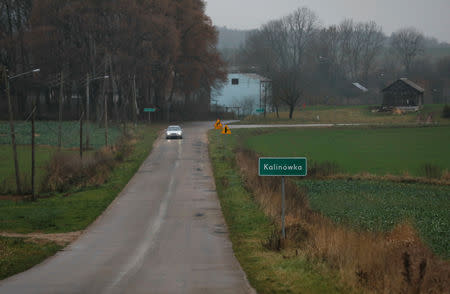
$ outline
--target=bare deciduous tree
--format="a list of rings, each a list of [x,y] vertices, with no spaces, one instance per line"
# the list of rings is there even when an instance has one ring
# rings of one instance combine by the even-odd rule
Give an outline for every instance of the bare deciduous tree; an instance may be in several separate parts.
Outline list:
[[[291,120],[295,108],[301,100],[307,81],[306,65],[309,61],[308,54],[312,40],[319,27],[319,22],[315,13],[307,8],[304,7],[297,10],[291,14],[279,20],[272,21],[263,26],[260,30],[251,35],[247,44],[246,53],[255,63],[259,65],[258,71],[272,80],[272,100],[271,104],[277,108],[280,100],[289,107],[289,117]]]
[[[424,36],[414,28],[404,28],[392,33],[391,40],[391,45],[394,50],[399,57],[404,68],[406,73],[409,74],[413,60],[424,51]]]
[[[351,81],[361,80],[367,83],[369,73],[374,64],[375,59],[380,52],[383,45],[384,37],[382,30],[375,22],[367,22],[355,23],[351,20],[345,20],[338,26],[338,44],[339,42],[338,53],[339,57],[338,60],[341,68],[341,72],[347,76]]]

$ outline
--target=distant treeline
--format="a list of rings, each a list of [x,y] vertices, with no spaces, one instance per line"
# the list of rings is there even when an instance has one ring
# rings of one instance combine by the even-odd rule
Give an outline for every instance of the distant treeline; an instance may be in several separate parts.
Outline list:
[[[0,0],[0,67],[7,70],[13,99],[15,118],[20,119],[26,118],[30,112],[33,98],[37,100],[38,116],[44,119],[57,118],[59,101],[63,102],[64,119],[76,119],[87,109],[87,96],[90,96],[89,112],[99,121],[102,117],[106,106],[110,113],[108,117],[115,120],[136,120],[145,117],[141,110],[146,107],[158,108],[154,119],[179,118],[182,113],[209,112],[210,89],[225,79],[225,67],[216,48],[218,35],[209,18],[205,14],[205,4],[203,0],[119,0],[115,1],[95,0]],[[6,119],[8,114],[5,93],[5,79],[1,78],[0,119]],[[38,67],[41,72],[13,78],[17,74],[25,73]]]
[[[298,9],[286,17],[270,21],[258,29],[251,31],[239,31],[219,28],[220,51],[224,59],[233,70],[258,73],[272,80],[272,100],[267,102],[276,110],[281,106],[287,106],[292,113],[298,104],[371,104],[380,102],[380,90],[399,77],[407,77],[426,89],[426,102],[443,103],[450,102],[450,44],[440,42],[434,38],[426,37],[414,28],[403,28],[387,36],[376,22],[358,22],[348,19],[339,24],[326,27],[322,26],[318,16],[306,7]],[[357,82],[370,90],[365,93],[352,84]]]

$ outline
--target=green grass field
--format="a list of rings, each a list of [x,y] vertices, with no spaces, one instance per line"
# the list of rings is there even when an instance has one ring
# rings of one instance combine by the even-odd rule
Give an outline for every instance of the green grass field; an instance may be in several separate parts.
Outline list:
[[[415,226],[426,243],[437,253],[445,258],[450,259],[450,200],[450,186],[436,186],[420,184],[408,184],[372,181],[320,180],[300,180],[297,185],[307,188],[311,208],[324,214],[336,222],[347,224],[354,228],[373,231],[388,231],[401,221],[409,221]]]
[[[438,104],[430,105],[425,105],[423,109],[416,113],[408,113],[400,115],[389,113],[374,113],[371,111],[374,106],[306,106],[305,109],[297,107],[294,113],[292,120],[289,120],[287,111],[280,110],[280,118],[277,118],[275,113],[268,113],[265,119],[262,115],[255,115],[247,117],[237,124],[258,124],[262,123],[277,124],[317,123],[357,123],[374,124],[397,125],[417,124],[420,115],[423,122],[431,113],[434,123],[445,124],[450,124],[450,119],[445,119],[441,117],[444,105]]]
[[[27,242],[21,238],[8,238],[0,237],[0,280],[12,275],[23,271],[39,263],[48,257],[53,255],[63,247],[51,242],[42,244],[38,244],[30,242]]]
[[[450,126],[441,127],[397,128],[366,127],[360,128],[332,128],[310,129],[281,129],[269,131],[260,135],[252,136],[251,131],[235,130],[234,133],[244,133],[246,146],[265,156],[306,156],[310,162],[337,162],[342,172],[351,174],[367,172],[379,175],[389,174],[400,175],[406,172],[416,176],[424,176],[423,164],[431,164],[450,171]]]

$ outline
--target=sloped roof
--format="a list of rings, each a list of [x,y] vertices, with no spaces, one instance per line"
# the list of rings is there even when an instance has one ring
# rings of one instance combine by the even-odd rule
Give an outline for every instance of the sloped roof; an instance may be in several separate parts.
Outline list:
[[[257,74],[253,73],[241,73],[241,74],[246,76],[252,79],[256,80],[260,80],[262,82],[270,82],[271,80],[267,78]]]
[[[356,82],[352,83],[352,84],[359,89],[364,92],[367,92],[368,90],[368,89],[359,83],[357,82]]]
[[[417,91],[421,93],[424,93],[425,90],[421,87],[415,83],[406,78],[400,78],[400,79],[396,81],[381,91],[383,91],[383,92],[391,88],[391,86],[400,81],[404,83],[412,88]]]
[[[401,80],[418,91],[423,93],[425,90],[421,87],[413,82],[406,78],[400,78],[400,80]]]

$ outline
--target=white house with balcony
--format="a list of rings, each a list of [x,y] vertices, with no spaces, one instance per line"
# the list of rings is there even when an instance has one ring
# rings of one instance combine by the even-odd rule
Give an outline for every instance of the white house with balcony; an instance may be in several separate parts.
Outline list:
[[[257,74],[251,73],[229,73],[225,84],[222,89],[212,92],[212,107],[218,106],[242,115],[256,114],[258,109],[268,108],[268,104],[267,102],[271,94],[270,87],[271,81],[268,79]]]

